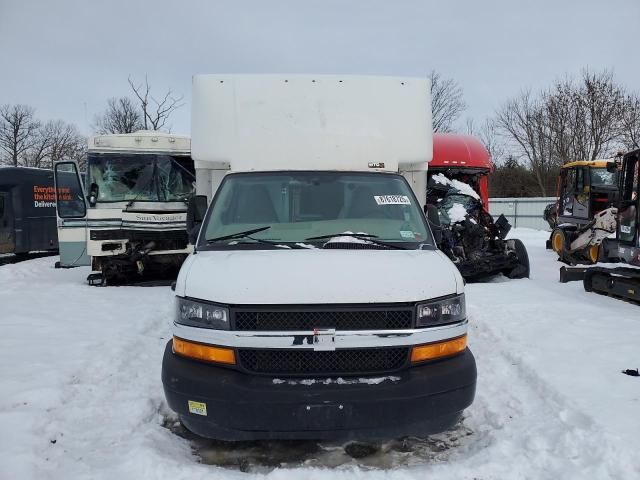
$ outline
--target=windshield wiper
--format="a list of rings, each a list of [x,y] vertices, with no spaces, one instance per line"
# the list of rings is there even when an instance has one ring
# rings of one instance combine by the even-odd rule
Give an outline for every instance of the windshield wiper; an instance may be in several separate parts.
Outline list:
[[[237,239],[249,237],[250,235],[264,231],[270,228],[270,226],[262,227],[224,236],[212,238],[213,239],[207,239],[207,243],[212,243],[220,241]],[[255,239],[253,240],[259,241],[259,239]],[[271,243],[266,241],[264,242]]]
[[[404,250],[408,248],[397,245],[377,240],[378,236],[376,235],[361,233],[337,233],[339,234],[317,236],[313,237],[309,237],[304,240],[308,241],[313,240],[320,240],[346,236],[358,239],[363,240],[372,244],[385,247],[391,249],[400,249]],[[330,243],[331,242],[326,242],[325,246]]]
[[[247,238],[257,243],[285,249],[300,249],[305,247],[297,245],[289,245],[290,242],[279,242],[271,240],[261,239],[251,236],[252,234],[267,230],[271,227],[270,226],[254,229],[225,236],[207,239],[207,244],[210,244],[222,241]],[[236,242],[239,244],[247,244],[250,242]]]
[[[309,237],[304,240],[317,240],[328,239],[336,237],[345,236],[363,239],[367,240],[373,238],[378,238],[378,236],[373,234],[359,233],[344,232],[340,233],[319,236]]]

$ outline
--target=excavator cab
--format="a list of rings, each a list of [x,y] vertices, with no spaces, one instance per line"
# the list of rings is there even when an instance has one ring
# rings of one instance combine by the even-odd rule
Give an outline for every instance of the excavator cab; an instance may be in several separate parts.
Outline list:
[[[586,224],[592,219],[594,215],[615,204],[618,190],[617,183],[617,175],[615,171],[611,172],[607,168],[608,161],[603,160],[583,161],[570,162],[562,167],[558,183],[558,223]]]
[[[620,174],[620,197],[618,209],[618,223],[616,237],[620,259],[632,264],[640,265],[640,200],[639,196],[640,184],[639,172],[640,166],[640,149],[625,155],[622,162]],[[636,255],[631,254],[635,250]]]
[[[594,223],[611,222],[616,214],[610,208],[616,204],[618,197],[618,177],[617,170],[608,168],[609,164],[616,165],[606,160],[596,160],[592,161],[574,161],[563,165],[558,179],[556,211],[554,221],[549,223],[554,227],[546,246],[556,252],[561,260],[570,263],[596,263],[600,257],[600,243],[590,245],[586,248],[582,248],[582,242],[574,243],[585,229],[592,227]]]

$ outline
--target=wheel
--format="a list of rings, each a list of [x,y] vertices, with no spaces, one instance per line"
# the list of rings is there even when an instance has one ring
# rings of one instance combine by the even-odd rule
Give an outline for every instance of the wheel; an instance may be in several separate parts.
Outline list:
[[[552,233],[551,238],[551,247],[560,257],[562,253],[566,248],[567,241],[565,232],[561,229],[555,228]]]
[[[518,265],[505,275],[510,279],[529,278],[530,276],[530,266],[528,254],[526,248],[521,240],[517,239],[513,239],[513,246],[515,250],[516,256],[518,260]]]

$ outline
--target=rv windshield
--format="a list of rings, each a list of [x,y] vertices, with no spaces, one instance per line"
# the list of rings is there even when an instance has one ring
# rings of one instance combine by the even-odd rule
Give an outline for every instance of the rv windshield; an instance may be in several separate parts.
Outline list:
[[[332,172],[275,172],[271,173],[241,173],[228,175],[222,184],[205,222],[201,243],[261,227],[270,227],[247,237],[209,242],[215,244],[233,245],[239,242],[244,244],[255,242],[257,248],[266,246],[264,241],[295,244],[326,243],[328,239],[312,239],[318,237],[350,232],[369,235],[379,241],[413,244],[432,243],[423,213],[405,179],[396,174]]]
[[[167,155],[153,154],[101,154],[89,153],[88,160],[89,185],[95,184],[98,188],[97,202],[135,201],[182,201],[187,200],[195,193],[195,178],[193,174],[193,161],[188,157],[175,157]]]

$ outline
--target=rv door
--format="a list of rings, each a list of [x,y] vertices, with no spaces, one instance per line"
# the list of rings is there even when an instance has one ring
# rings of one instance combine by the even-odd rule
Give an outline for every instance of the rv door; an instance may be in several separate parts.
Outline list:
[[[65,268],[90,265],[91,261],[86,249],[87,239],[87,209],[84,191],[77,164],[70,161],[64,161],[55,163],[54,172],[54,181],[56,193],[56,206],[57,224],[60,258],[60,266]]]

